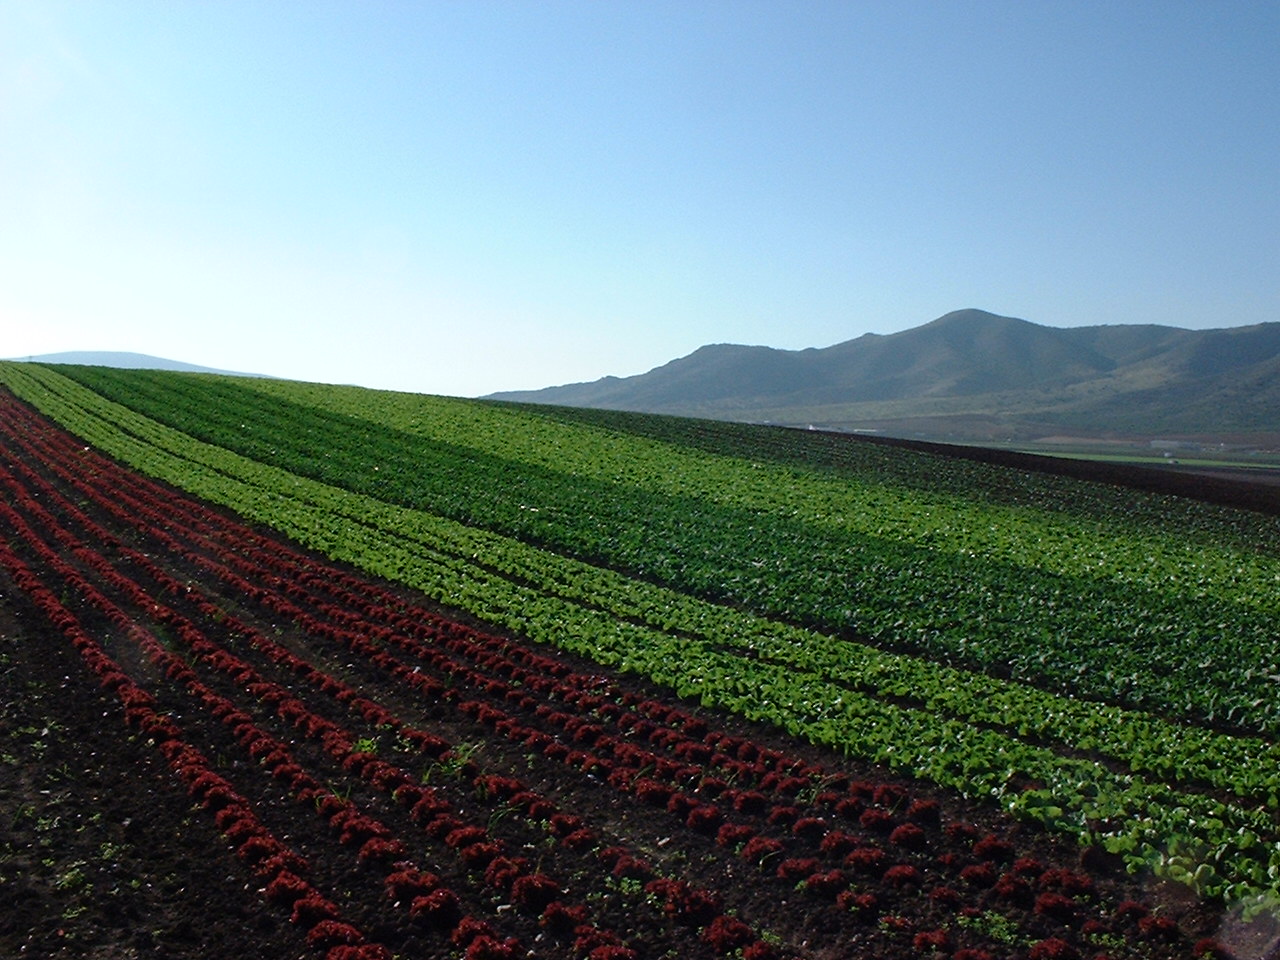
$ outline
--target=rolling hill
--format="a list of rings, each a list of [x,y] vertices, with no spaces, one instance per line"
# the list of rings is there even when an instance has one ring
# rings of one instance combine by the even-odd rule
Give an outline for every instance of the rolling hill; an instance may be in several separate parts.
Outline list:
[[[941,455],[918,444],[765,426],[567,407],[531,406],[260,378],[0,361],[0,750],[6,884],[14,907],[0,924],[0,956],[240,956],[389,960],[393,957],[747,960],[1098,958],[1129,960],[1273,956],[1280,902],[1280,702],[1274,695],[1278,516],[1121,483],[1094,464],[1082,478]]]
[[[1280,426],[1280,323],[1194,331],[1155,324],[1053,328],[973,309],[951,312],[925,325],[890,335],[869,334],[822,349],[790,350],[716,343],[638,376],[493,395],[493,399],[828,427],[955,439],[1030,438],[1065,432],[1098,435],[1160,432],[1165,434],[1266,433]]]

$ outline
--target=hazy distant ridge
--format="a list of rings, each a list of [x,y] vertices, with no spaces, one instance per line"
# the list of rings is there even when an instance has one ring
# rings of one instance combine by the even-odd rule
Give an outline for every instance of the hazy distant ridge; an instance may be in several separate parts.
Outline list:
[[[26,357],[15,357],[10,360],[54,364],[69,364],[112,367],[127,369],[150,369],[183,372],[210,373],[237,376],[262,377],[270,375],[222,370],[133,352],[109,351],[70,351]]]
[[[1196,331],[1157,325],[1112,325],[1063,329],[971,309],[951,313],[916,328],[889,335],[869,334],[825,348],[791,351],[759,346],[712,344],[641,375],[536,390],[493,394],[496,399],[734,419],[855,426],[875,421],[949,418],[959,431],[962,418],[990,417],[1032,419],[1041,427],[1056,425],[1095,430],[1280,430],[1280,323]]]

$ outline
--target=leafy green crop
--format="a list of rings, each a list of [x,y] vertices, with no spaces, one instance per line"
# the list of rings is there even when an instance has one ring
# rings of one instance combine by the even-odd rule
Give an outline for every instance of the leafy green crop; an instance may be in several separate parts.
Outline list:
[[[928,485],[917,453],[910,484],[885,471],[842,471],[737,457],[629,433],[566,423],[500,405],[287,382],[188,377],[90,368],[66,368],[89,387],[192,436],[337,487],[452,519],[704,598],[742,606],[756,613],[1078,695],[1209,722],[1273,732],[1280,728],[1279,657],[1272,625],[1280,616],[1280,561],[1271,549],[1278,525],[1258,517],[1251,544],[1240,543],[1238,516],[1224,524],[1222,511],[1130,492],[1107,512],[1047,509],[1008,495],[993,503],[984,486],[954,478],[955,462],[927,456],[938,479]],[[1059,481],[1079,501],[1092,502],[1097,485]],[[991,486],[1020,487],[1026,476],[1005,470]],[[1168,516],[1157,524],[1152,514],[1164,504]]]

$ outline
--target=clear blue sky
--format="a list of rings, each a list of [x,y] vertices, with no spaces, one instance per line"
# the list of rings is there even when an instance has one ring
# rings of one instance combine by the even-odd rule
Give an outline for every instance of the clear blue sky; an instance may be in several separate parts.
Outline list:
[[[1153,322],[1193,328],[1280,321],[1280,3],[1224,0],[936,2],[425,0],[418,2],[0,0],[0,357],[80,349],[137,351],[222,368],[459,396],[639,373],[714,341],[801,348],[917,326],[953,309],[973,306],[1054,326]]]

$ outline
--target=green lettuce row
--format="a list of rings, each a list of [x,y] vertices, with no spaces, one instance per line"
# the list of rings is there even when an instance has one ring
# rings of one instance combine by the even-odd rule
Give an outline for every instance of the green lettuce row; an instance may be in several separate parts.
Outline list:
[[[1102,516],[1088,516],[1078,509],[1049,511],[1025,501],[1013,506],[974,499],[974,477],[959,485],[952,477],[966,477],[965,464],[926,454],[909,455],[930,461],[937,481],[925,488],[878,477],[870,463],[858,475],[815,470],[796,463],[744,463],[741,457],[718,455],[581,425],[566,428],[510,405],[284,381],[234,380],[235,388],[492,455],[584,478],[616,480],[657,493],[685,495],[692,491],[715,502],[743,504],[764,512],[792,513],[843,529],[882,532],[961,555],[1004,555],[1021,564],[1068,575],[1098,576],[1100,569],[1121,582],[1138,582],[1163,590],[1225,589],[1243,601],[1278,611],[1276,558],[1259,570],[1251,566],[1259,539],[1256,529],[1249,547],[1224,552],[1220,536],[1202,545],[1167,514],[1186,502],[1133,493]],[[1130,522],[1135,499],[1157,502],[1160,525]],[[1071,483],[1071,507],[1100,490],[1098,484]],[[986,480],[1008,485],[1018,473],[985,469]],[[1193,505],[1194,514],[1224,514],[1217,508]],[[1277,522],[1262,520],[1270,532],[1280,532]],[[1133,564],[1140,555],[1154,564]],[[806,435],[792,433],[794,443]]]

